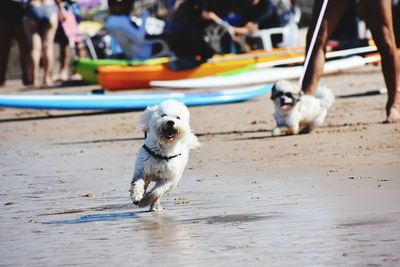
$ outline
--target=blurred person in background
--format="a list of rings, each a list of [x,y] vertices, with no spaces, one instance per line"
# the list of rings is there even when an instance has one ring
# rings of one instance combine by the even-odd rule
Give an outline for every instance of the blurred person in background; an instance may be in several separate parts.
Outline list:
[[[233,37],[233,41],[242,42],[243,47],[243,38],[260,29],[265,29],[286,26],[289,22],[293,12],[294,12],[295,0],[222,0],[218,1],[208,0],[204,0],[202,16],[205,21],[212,21],[218,24],[222,21],[227,22],[233,29],[235,37]],[[232,52],[231,45],[226,36],[224,41],[222,40],[224,48],[223,49],[224,52]],[[240,52],[244,52],[243,49],[248,50],[249,48],[234,46]]]
[[[208,43],[204,40],[203,21],[201,16],[202,8],[202,0],[168,0],[168,15],[167,20],[163,35],[168,42],[175,55],[180,58],[192,58],[200,55],[200,61],[204,61],[213,56],[214,52]]]
[[[17,0],[0,0],[0,86],[4,86],[5,82],[10,49],[12,44],[12,40],[16,40],[19,50],[19,54],[20,66],[22,74],[22,81],[24,85],[32,85],[32,80],[31,75],[28,73],[29,57],[25,56],[29,53],[28,42],[23,22],[24,12],[24,2]]]
[[[26,10],[24,21],[25,27],[28,37],[28,41],[30,49],[30,66],[29,68],[32,73],[33,86],[49,86],[53,85],[52,77],[54,61],[54,38],[58,24],[57,9],[61,9],[59,0],[55,1],[56,0],[28,0]],[[40,61],[42,55],[44,69],[43,82],[40,84],[39,77]]]
[[[55,80],[63,82],[69,80],[69,68],[71,57],[71,48],[75,48],[75,52],[78,57],[84,57],[85,53],[82,41],[70,40],[71,37],[66,34],[64,27],[63,22],[67,19],[71,19],[76,21],[65,27],[77,27],[81,20],[81,15],[79,5],[76,0],[61,0],[61,12],[58,13],[58,25],[57,30],[55,36],[55,42],[59,44],[60,50],[59,56],[60,58],[60,70],[58,76]],[[66,18],[66,12],[70,12],[74,16]],[[78,76],[74,73],[72,76],[74,78]]]
[[[143,10],[140,18],[143,23],[140,25],[131,19],[131,13],[133,9],[134,0],[108,0],[109,11],[109,15],[105,23],[105,27],[110,34],[117,42],[123,51],[126,58],[143,60],[151,58],[155,54],[158,47],[151,41],[146,38],[147,36],[144,24],[149,14],[147,10]]]
[[[245,51],[244,44],[242,37],[258,30],[258,25],[255,23],[242,16],[244,13],[248,12],[248,9],[257,8],[261,0],[222,0],[218,1],[208,0],[203,0],[203,6],[202,17],[205,22],[205,27],[213,27],[212,22],[215,25],[219,25],[225,23],[229,26],[228,30],[230,30],[229,34],[224,34],[221,38],[220,42],[221,46],[219,53],[243,52]]]

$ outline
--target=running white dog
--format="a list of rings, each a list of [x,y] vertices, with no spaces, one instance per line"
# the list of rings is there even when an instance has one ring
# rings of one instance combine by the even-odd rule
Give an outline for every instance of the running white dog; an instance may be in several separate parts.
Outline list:
[[[334,102],[335,98],[331,90],[326,87],[318,87],[317,91],[315,96],[304,95],[299,87],[294,85],[287,81],[283,80],[284,81],[279,81],[272,87],[271,98],[274,103],[274,116],[276,123],[276,128],[274,128],[272,133],[274,136],[282,134],[282,130],[286,130],[286,134],[294,134],[310,132],[316,127],[322,125],[325,119],[328,110]]]
[[[137,156],[133,178],[131,183],[130,194],[133,203],[141,207],[145,207],[150,205],[150,210],[162,210],[160,203],[160,199],[163,195],[177,184],[181,178],[185,167],[188,161],[189,151],[200,146],[197,138],[192,132],[189,122],[190,116],[188,109],[184,104],[173,100],[167,100],[155,106],[149,106],[141,116],[140,120],[141,126],[145,134],[145,138],[144,145],[141,147]],[[154,188],[147,192],[147,188],[150,182],[155,182]]]

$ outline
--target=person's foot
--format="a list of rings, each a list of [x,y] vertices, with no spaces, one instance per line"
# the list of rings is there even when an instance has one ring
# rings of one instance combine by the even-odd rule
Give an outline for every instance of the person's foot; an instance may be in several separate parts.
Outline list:
[[[38,88],[41,87],[41,83],[38,81],[34,81],[31,86],[34,88]]]
[[[68,71],[61,71],[58,79],[59,80],[63,82],[68,80]]]
[[[54,84],[52,79],[50,78],[45,78],[43,82],[42,86],[45,87],[53,86]]]
[[[387,117],[384,123],[400,123],[400,112],[397,106],[390,106],[392,107],[388,107],[386,113],[387,111]]]
[[[70,79],[74,81],[81,80],[82,80],[82,76],[78,73],[75,73],[71,75]]]

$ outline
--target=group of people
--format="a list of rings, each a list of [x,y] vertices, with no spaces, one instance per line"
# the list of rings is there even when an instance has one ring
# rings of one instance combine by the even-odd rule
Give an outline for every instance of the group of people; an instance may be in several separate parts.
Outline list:
[[[230,48],[235,40],[235,36],[247,35],[259,29],[271,27],[281,27],[288,23],[294,9],[295,1],[251,0],[168,0],[168,6],[172,11],[165,30],[164,36],[177,56],[182,57],[201,56],[202,60],[212,56],[214,52],[204,37],[204,29],[211,23],[228,23],[232,32],[224,52],[230,52]],[[392,0],[364,0],[359,3],[363,9],[365,19],[382,58],[382,70],[388,93],[388,97],[385,110],[387,116],[385,122],[390,123],[400,122],[400,114],[398,104],[399,66],[399,58],[397,50],[393,24]],[[349,9],[355,10],[355,1],[343,0],[329,1],[322,22],[313,50],[307,52],[311,53],[310,63],[307,69],[301,86],[305,94],[314,94],[318,85],[322,73],[325,60],[325,49],[330,36]],[[125,16],[124,26],[128,24],[128,18],[131,11],[133,0],[108,0],[111,16],[106,24],[112,33],[116,29],[115,39],[122,39],[117,35],[122,33],[121,28],[121,16]],[[324,0],[315,0],[314,4],[311,24],[307,36],[307,50],[309,50],[311,37],[315,29],[322,5]],[[139,31],[140,27],[134,24],[133,28],[137,38],[141,40],[146,40],[146,31]],[[139,50],[142,54],[135,54],[141,56],[151,56],[155,48],[151,45]],[[287,8],[278,8],[279,4]],[[132,45],[137,49],[141,46]],[[350,32],[350,36],[355,34]],[[135,52],[132,48],[130,51]]]
[[[135,0],[108,0],[109,14],[105,22],[105,27],[118,43],[127,58],[147,59],[160,52],[160,40],[165,41],[176,56],[182,58],[195,56],[205,60],[213,56],[216,51],[210,45],[205,34],[206,28],[213,24],[226,25],[229,32],[226,43],[221,39],[224,52],[240,51],[239,36],[246,36],[260,29],[286,26],[294,15],[295,0],[164,0],[169,14],[165,17],[166,24],[162,33],[155,36],[149,35],[143,25],[150,13],[145,8],[141,15],[141,24],[131,19]],[[54,60],[54,42],[59,22],[63,20],[62,0],[1,0],[0,8],[0,86],[4,84],[9,50],[13,38],[18,42],[23,84],[28,85],[51,85]],[[385,122],[392,123],[400,121],[400,114],[398,105],[399,61],[393,24],[399,14],[392,15],[392,4],[396,1],[386,0],[363,0],[358,3],[362,8],[365,19],[382,58],[382,70],[388,93]],[[347,10],[351,8],[355,10],[354,1],[344,0],[332,0],[328,3],[313,50],[308,52],[311,56],[301,87],[306,94],[314,94],[321,76],[325,59],[325,50],[327,42]],[[315,0],[312,19],[307,36],[307,50],[309,50],[311,37],[316,27],[318,16],[324,0]],[[62,57],[60,79],[67,79],[67,41],[64,37],[61,53]],[[44,73],[42,82],[39,81],[39,63],[42,54]],[[64,0],[72,4],[75,0]]]
[[[60,73],[57,79],[64,80],[68,80],[69,70],[69,60],[70,54],[69,41],[64,30],[61,26],[61,22],[65,19],[64,15],[67,7],[74,11],[75,19],[79,19],[79,10],[74,0],[1,0],[0,6],[0,86],[4,85],[7,66],[12,41],[14,38],[18,45],[23,84],[29,86],[53,86],[54,47],[54,41],[58,42],[60,46]],[[41,60],[42,60],[44,72],[42,80],[39,72]]]
[[[152,36],[146,33],[144,25],[139,25],[130,19],[134,1],[130,0],[108,0],[110,15],[105,22],[105,27],[118,42],[127,56],[141,59],[150,57],[157,53],[158,43],[153,40],[164,40],[172,51],[177,57],[187,57],[200,56],[205,59],[210,57],[215,53],[243,52],[247,50],[240,42],[240,37],[249,35],[257,30],[276,27],[282,27],[288,24],[294,11],[294,0],[221,0],[217,1],[207,0],[166,0],[166,7],[168,14],[165,19],[166,23],[162,33],[156,36]],[[212,25],[225,24],[230,33],[221,37],[222,51],[216,51],[207,39],[206,29]],[[150,13],[144,9],[140,17],[142,22],[146,20]]]
[[[164,18],[165,26],[161,34],[153,35],[149,34],[143,25],[151,11],[144,8],[140,15],[142,24],[132,20],[134,4],[141,1],[129,0],[108,0],[109,13],[105,22],[105,27],[107,31],[117,42],[123,52],[123,57],[131,59],[146,59],[159,55],[164,56],[169,53],[179,57],[192,57],[199,56],[205,60],[217,52],[224,53],[241,51],[239,41],[239,36],[245,36],[259,29],[282,26],[288,23],[294,4],[293,0],[167,0],[157,1],[164,3],[167,14]],[[72,11],[78,23],[80,18],[77,0],[1,0],[0,8],[0,86],[4,85],[12,40],[16,41],[19,51],[23,85],[38,87],[50,86],[57,80],[64,81],[69,78],[70,52],[70,41],[62,25],[65,19],[65,10]],[[223,21],[230,25],[231,35],[226,35],[222,37],[223,51],[216,51],[207,40],[205,33],[205,29],[212,24],[221,23]],[[55,43],[59,44],[60,69],[58,75],[52,76],[55,63]],[[82,57],[84,48],[79,47],[76,51]],[[41,63],[43,67],[43,75],[39,74]],[[232,45],[237,45],[235,50]]]

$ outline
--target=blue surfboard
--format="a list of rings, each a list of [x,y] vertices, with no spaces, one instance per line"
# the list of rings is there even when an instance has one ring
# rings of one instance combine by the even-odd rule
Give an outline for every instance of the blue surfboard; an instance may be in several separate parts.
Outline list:
[[[112,94],[105,94],[69,95],[28,95],[24,94],[20,95],[0,95],[0,107],[24,108],[35,109],[55,109],[78,110],[141,110],[150,105],[156,105],[165,100],[169,99],[173,99],[181,102],[188,106],[193,106],[210,105],[239,102],[260,96],[268,92],[272,88],[272,84],[248,87],[238,89],[196,92],[191,92],[183,93],[179,92],[157,93]]]

